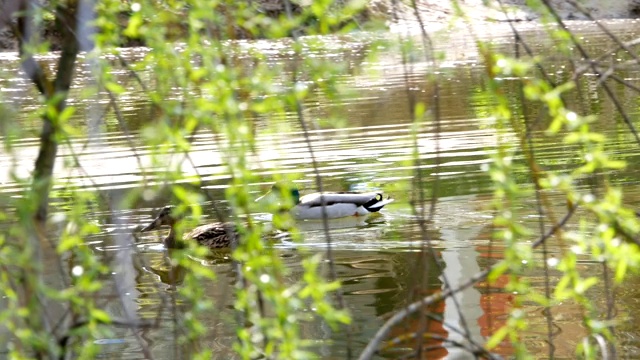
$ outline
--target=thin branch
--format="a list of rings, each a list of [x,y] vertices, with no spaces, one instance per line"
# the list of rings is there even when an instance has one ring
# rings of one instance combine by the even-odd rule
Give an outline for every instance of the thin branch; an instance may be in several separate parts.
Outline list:
[[[322,180],[319,170],[317,161],[310,138],[308,129],[303,112],[303,105],[294,93],[295,101],[295,109],[297,114],[297,118],[301,127],[305,141],[310,157],[318,191],[322,194],[324,192]],[[333,253],[333,249],[327,214],[327,204],[324,196],[320,196],[323,228],[327,245],[326,251],[330,277],[330,281],[334,281],[338,278]],[[342,310],[346,309],[346,305],[343,294],[342,288],[339,288],[335,291],[338,308]],[[352,356],[351,334],[350,327],[346,326],[347,348],[347,358],[351,360]],[[293,19],[292,9],[290,0],[285,0],[285,10],[289,19]],[[292,32],[292,37],[296,43],[299,41],[298,30],[294,29]],[[294,92],[297,81],[297,68],[292,71],[293,76]]]
[[[528,105],[524,91],[524,85],[521,81],[518,89],[521,108],[521,115],[524,120],[525,126],[525,136],[531,164],[537,164],[536,159],[535,144],[533,141],[532,120],[529,115]],[[545,213],[543,206],[542,191],[543,191],[539,177],[536,171],[538,169],[532,167],[531,170],[535,190],[536,210],[539,216],[538,227],[539,234],[544,234],[545,225],[544,221]],[[547,331],[548,355],[550,359],[554,359],[555,347],[553,340],[553,326],[552,315],[550,306],[545,306],[543,312],[546,321]],[[542,246],[543,264],[543,269],[545,274],[544,281],[544,293],[547,300],[551,299],[551,288],[549,274],[549,267],[547,262],[548,256],[548,251],[545,241]],[[517,33],[516,56],[519,55],[518,49],[520,44],[523,43],[522,38]],[[541,111],[536,121],[539,122],[543,115]]]
[[[634,59],[636,64],[640,64],[640,59],[634,51],[629,47],[636,44],[639,39],[632,41],[627,43],[623,42],[616,36],[603,24],[592,16],[590,12],[585,9],[582,5],[574,0],[566,0],[570,4],[584,15],[591,21],[592,21],[611,39],[617,44],[618,44],[619,48],[624,50]],[[612,52],[607,51],[605,56],[609,56]]]
[[[481,353],[491,355],[491,354],[467,334],[465,329],[460,329],[453,323],[444,321],[443,317],[433,313],[427,313],[426,316],[431,320],[442,324],[443,327],[459,335],[464,336],[466,341],[472,346],[471,348],[461,345],[464,348],[471,353]],[[390,347],[399,345],[403,341],[410,338],[417,338],[419,334],[423,333],[423,337],[426,337],[443,341],[449,341],[456,342],[437,334],[429,333],[424,331],[416,332],[412,332],[408,335],[402,335],[398,336],[393,339],[386,342],[385,347]]]
[[[426,347],[427,352],[428,351],[445,348],[445,344],[465,350],[475,356],[482,356],[491,359],[500,359],[500,357],[493,354],[488,351],[483,347],[474,342],[468,340],[470,346],[435,333],[420,332],[414,332],[406,336],[401,336],[390,340],[390,343],[396,344],[400,344],[408,339],[421,338],[425,338],[442,342],[442,345],[430,346]],[[409,357],[419,357],[420,351],[419,349],[414,356]]]
[[[53,83],[47,77],[43,69],[35,59],[33,53],[30,48],[38,42],[38,38],[33,17],[32,10],[27,6],[36,1],[22,0],[19,4],[19,11],[22,15],[17,17],[17,26],[13,28],[18,40],[18,45],[21,61],[21,66],[26,75],[34,84],[40,93],[49,98],[53,92]]]
[[[107,90],[106,91],[110,99],[110,103],[114,110],[115,115],[119,125],[121,129],[124,133],[127,141],[133,153],[137,163],[139,167],[142,172],[143,177],[146,183],[146,178],[143,165],[142,160],[140,156],[136,150],[136,147],[132,140],[132,137],[121,112],[116,99],[114,95],[111,91]]]
[[[611,89],[606,83],[602,83],[602,87],[607,95],[614,105],[616,109],[622,117],[625,123],[634,136],[637,143],[640,145],[640,137],[627,113],[625,111],[622,105],[618,100]],[[553,8],[548,0],[542,0],[542,2],[554,18],[556,22],[568,35],[570,39],[583,58],[590,59],[589,55],[581,44],[576,38],[574,34],[569,30],[564,22]],[[594,63],[590,62],[589,65],[592,70],[600,77],[602,76],[601,72],[597,68]]]
[[[606,300],[606,319],[608,323],[613,324],[614,319],[615,301],[615,291],[612,285],[611,281],[611,277],[609,267],[606,262],[602,262],[604,283],[604,288]],[[616,350],[615,343],[611,343],[605,342],[607,345],[602,348],[603,356],[606,360],[605,352],[606,353],[609,347],[614,358],[616,358]],[[615,330],[613,325],[609,325],[609,330],[613,336],[611,337],[615,340]]]
[[[386,337],[393,327],[399,324],[410,315],[422,309],[422,308],[443,300],[450,296],[454,295],[486,279],[489,274],[495,269],[501,266],[504,262],[504,260],[487,269],[476,274],[456,288],[448,288],[440,292],[431,295],[409,305],[405,308],[395,314],[385,322],[367,345],[360,355],[358,360],[364,360],[371,359],[375,354],[379,345]],[[541,245],[558,231],[566,225],[576,211],[577,205],[570,208],[566,215],[546,233],[530,245],[534,249]]]

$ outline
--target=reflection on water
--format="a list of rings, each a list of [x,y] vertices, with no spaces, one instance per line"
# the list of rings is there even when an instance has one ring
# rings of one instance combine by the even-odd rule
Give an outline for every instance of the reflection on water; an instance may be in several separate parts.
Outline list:
[[[359,89],[357,95],[344,99],[342,104],[309,103],[314,154],[327,190],[383,189],[396,199],[377,216],[330,221],[337,275],[343,284],[345,300],[354,320],[350,330],[353,349],[358,353],[388,316],[411,302],[449,286],[454,287],[502,257],[501,245],[491,243],[489,179],[481,169],[495,149],[496,133],[485,117],[490,102],[480,91],[483,69],[475,63],[473,55],[456,53],[460,39],[454,39],[449,50],[453,59],[442,67],[440,96],[441,118],[438,148],[432,124],[421,124],[415,138],[419,163],[411,162],[414,144],[407,93],[427,101],[433,95],[424,84],[425,64],[416,63],[407,81],[394,53],[372,65],[382,72],[382,77],[354,76],[343,80]],[[105,298],[121,292],[128,298],[109,302],[107,308],[113,315],[159,322],[157,327],[118,330],[111,339],[96,339],[105,357],[144,358],[144,347],[148,347],[156,359],[173,359],[178,350],[172,348],[177,330],[173,301],[184,271],[169,265],[158,234],[145,235],[133,249],[126,246],[135,227],[145,223],[155,212],[150,208],[113,214],[113,220],[107,212],[91,214],[105,231],[89,243],[97,251],[127,257],[126,268],[114,269],[113,277],[122,289],[104,289]],[[160,180],[165,163],[182,161],[182,155],[167,155],[163,165],[151,161],[151,149],[140,146],[141,126],[156,116],[140,93],[133,91],[120,100],[129,132],[125,133],[113,118],[106,118],[103,125],[83,124],[84,115],[106,107],[109,101],[99,93],[97,101],[76,103],[81,111],[71,120],[83,125],[89,135],[76,138],[72,149],[62,148],[56,169],[60,181],[84,189],[96,189],[116,198],[143,182],[151,185]],[[454,343],[471,339],[480,344],[505,322],[515,297],[505,289],[506,278],[502,277],[494,285],[481,284],[424,311],[425,317],[415,316],[390,332],[395,345],[382,349],[381,356],[390,358],[407,355],[421,342],[425,348],[424,357],[468,358]],[[289,130],[278,133],[263,133],[261,119],[256,119],[257,143],[255,157],[247,160],[266,183],[274,173],[288,172],[301,174],[299,185],[302,193],[314,191],[313,171],[309,165],[310,154],[296,119],[288,118]],[[221,359],[231,358],[235,319],[232,304],[236,278],[227,252],[208,260],[218,279],[202,286],[217,308],[202,319],[211,334],[204,345]],[[205,129],[194,134],[190,160],[183,165],[185,175],[199,175],[214,204],[206,203],[204,207],[225,206],[223,190],[230,179],[219,151],[224,140]],[[557,358],[572,358],[574,346],[585,332],[581,325],[582,309],[572,304],[559,304],[553,312]],[[291,282],[301,275],[300,251],[324,251],[326,244],[322,222],[300,221],[303,243],[277,242],[273,245],[291,269]],[[29,176],[37,150],[37,121],[23,118],[25,135],[13,141],[13,155],[0,150],[0,168],[13,170],[18,177]],[[613,109],[589,83],[583,84],[588,95],[583,101],[603,118],[594,126],[618,141],[614,150],[631,163],[637,163],[638,153],[629,153],[624,145],[634,141],[623,127],[612,126],[608,120]],[[439,180],[435,214],[426,231],[422,232],[406,193],[416,170],[422,175],[428,194],[435,179]],[[638,328],[632,325],[638,306],[633,286],[620,291],[616,310],[630,320],[619,323],[620,351],[632,358],[640,352]],[[346,355],[345,333],[336,333],[314,320],[300,325],[305,338],[314,339],[315,351],[324,358],[343,359]],[[540,163],[550,169],[563,169],[579,160],[564,157],[567,144],[533,136]],[[34,90],[20,76],[0,80],[2,99],[16,109],[33,107]],[[533,353],[546,353],[546,324],[541,307],[524,304],[522,308],[532,326],[525,340]],[[347,125],[336,130],[321,121],[325,106],[344,106]],[[631,200],[640,200],[640,188],[632,182],[638,175],[634,166],[615,175]],[[0,174],[0,192],[14,196],[23,188],[4,170]],[[534,204],[524,203],[520,213],[523,223],[536,224]],[[367,46],[358,43],[352,55],[342,59],[357,67]],[[437,342],[427,342],[408,335],[422,328],[442,339]],[[544,291],[544,274],[535,272],[527,277],[540,293]],[[434,248],[437,260],[420,252],[426,237]],[[279,54],[284,45],[261,41],[258,45]],[[53,212],[64,211],[64,192],[56,197]],[[513,355],[513,349],[505,342],[494,350],[505,356]],[[582,270],[600,274],[600,265],[583,263]],[[125,57],[143,56],[145,49],[126,49]],[[133,81],[126,72],[114,74],[127,85]],[[632,22],[617,29],[623,34],[638,26]],[[6,57],[5,76],[17,59]],[[532,27],[525,35],[537,38],[541,30]],[[555,73],[560,79],[569,75],[560,66]],[[256,194],[265,190],[264,182],[253,186]],[[497,39],[496,43],[510,45],[510,36]],[[316,55],[330,57],[342,47]],[[534,124],[536,132],[543,131],[548,124]],[[628,81],[638,81],[638,74],[628,73]],[[254,214],[259,221],[269,221],[265,214]],[[288,61],[284,55],[274,57],[271,61]],[[548,248],[550,255],[559,253],[557,246]],[[606,39],[594,36],[591,46]],[[628,94],[620,93],[619,97],[633,103]],[[585,36],[593,35],[591,28],[585,28]],[[69,166],[75,158],[82,166]],[[433,165],[438,154],[440,167]],[[151,170],[141,173],[141,165]],[[603,289],[594,289],[595,297]]]

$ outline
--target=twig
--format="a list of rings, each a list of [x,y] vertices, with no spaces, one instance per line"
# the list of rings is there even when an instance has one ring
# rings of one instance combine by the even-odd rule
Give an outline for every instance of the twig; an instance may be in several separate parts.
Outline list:
[[[309,134],[308,129],[303,112],[303,105],[294,93],[295,101],[295,108],[298,120],[299,121],[311,160],[317,187],[319,192],[323,194],[323,186],[317,162]],[[326,251],[330,277],[330,281],[336,281],[337,277],[337,272],[333,255],[333,249],[327,214],[327,204],[324,196],[320,196],[323,228],[327,245]],[[344,310],[346,306],[343,294],[342,288],[338,288],[335,293],[339,309]],[[346,326],[347,348],[347,358],[350,359],[352,358],[351,334],[350,327]],[[284,0],[285,8],[288,18],[293,18],[292,10],[290,0]],[[298,31],[295,28],[292,32],[292,36],[295,42],[299,41]],[[292,70],[293,77],[294,89],[297,82],[297,69]]]
[[[529,115],[528,106],[522,82],[518,88],[521,107],[521,116],[523,117],[525,126],[525,138],[530,159],[530,164],[536,164],[535,144],[532,139],[532,121]],[[538,226],[539,234],[544,234],[545,224],[544,222],[545,214],[543,206],[542,192],[543,190],[539,180],[539,176],[537,172],[537,168],[532,166],[530,169],[535,189],[536,210],[539,216]],[[550,359],[554,359],[555,347],[553,340],[552,315],[550,306],[545,306],[543,312],[546,321],[547,331],[548,355]],[[542,246],[543,264],[543,269],[545,274],[544,281],[544,293],[547,300],[551,298],[551,288],[549,276],[549,269],[547,261],[548,257],[548,251],[545,241]],[[517,33],[516,56],[520,55],[518,54],[519,44],[523,43],[522,39]],[[538,116],[537,120],[538,122],[543,115],[542,111]]]
[[[433,333],[422,333],[414,332],[408,335],[410,336],[401,337],[397,337],[391,340],[392,343],[399,344],[407,339],[424,337],[442,342],[444,345],[428,346],[427,351],[444,348],[445,344],[463,349],[476,356],[483,356],[489,359],[499,359],[499,357],[489,352],[481,346],[473,342],[469,342],[472,347],[470,347],[458,341]],[[416,351],[416,356],[409,356],[412,357],[417,357],[421,351]]]
[[[588,336],[591,337],[595,338],[596,342],[598,345],[601,351],[602,357],[603,360],[607,360],[611,358],[609,355],[607,348],[607,343],[603,336],[600,334],[592,334]],[[583,338],[583,344],[586,346],[584,347],[588,346],[588,337]]]
[[[636,142],[640,145],[640,137],[627,113],[625,112],[623,107],[616,97],[611,89],[606,83],[602,83],[602,87],[607,95],[614,105],[616,109],[622,117],[625,123],[635,138]],[[554,18],[556,22],[564,31],[568,33],[570,39],[583,58],[588,59],[591,58],[584,48],[576,38],[574,34],[568,29],[566,25],[549,2],[549,0],[542,0],[542,2]],[[589,62],[589,66],[600,78],[602,75],[598,69],[593,62]]]
[[[605,26],[591,15],[591,12],[587,11],[582,5],[574,0],[567,0],[568,4],[569,3],[583,14],[591,21],[592,21],[611,39],[618,44],[619,48],[624,50],[635,60],[636,64],[640,64],[640,59],[637,55],[629,46],[635,45],[639,39],[632,41],[627,43],[623,42],[617,37]],[[612,52],[607,52],[605,56],[609,56]]]
[[[107,89],[105,89],[110,99],[110,102],[114,110],[115,115],[119,125],[124,133],[127,141],[142,172],[144,179],[145,177],[144,169],[141,158],[137,151],[136,152],[136,147],[132,140],[132,137],[121,112],[115,97],[113,93]]]
[[[360,355],[359,360],[364,360],[371,359],[377,351],[378,346],[386,337],[392,328],[400,323],[410,315],[418,311],[424,307],[435,303],[475,285],[479,282],[485,280],[490,273],[504,263],[504,260],[487,269],[476,274],[456,288],[448,288],[440,292],[431,295],[409,305],[395,314],[383,324],[376,334],[369,342]],[[570,208],[566,215],[546,233],[530,245],[535,249],[543,243],[560,229],[565,226],[575,212],[577,207],[575,206]]]

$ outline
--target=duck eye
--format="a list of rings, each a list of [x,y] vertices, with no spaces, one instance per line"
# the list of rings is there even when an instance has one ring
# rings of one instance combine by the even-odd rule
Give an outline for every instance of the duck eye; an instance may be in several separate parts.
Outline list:
[[[382,196],[381,194],[377,194],[376,196],[376,200],[380,201],[382,200]]]

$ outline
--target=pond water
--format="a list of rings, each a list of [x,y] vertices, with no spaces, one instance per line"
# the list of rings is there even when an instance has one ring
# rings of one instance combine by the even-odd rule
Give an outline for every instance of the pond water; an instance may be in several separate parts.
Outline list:
[[[426,62],[414,61],[408,75],[401,65],[399,54],[386,50],[370,67],[378,70],[375,75],[354,75],[341,80],[358,90],[338,104],[318,102],[307,104],[314,152],[326,190],[383,189],[397,201],[386,206],[379,216],[330,221],[337,275],[343,284],[344,299],[354,319],[348,337],[315,320],[300,325],[305,338],[314,339],[314,350],[320,358],[339,359],[347,357],[347,343],[357,355],[389,315],[413,301],[443,288],[445,281],[454,287],[502,257],[502,245],[491,242],[491,183],[483,165],[495,150],[497,134],[486,118],[491,101],[481,94],[484,71],[470,38],[452,32],[447,41],[437,41],[447,60],[439,64],[440,135],[438,147],[433,124],[425,121],[416,134],[420,163],[411,162],[414,144],[408,95],[427,101],[434,94],[424,79],[429,67]],[[127,123],[127,132],[109,115],[99,127],[100,109],[110,102],[106,97],[77,104],[80,110],[75,121],[87,130],[73,145],[74,152],[61,150],[57,178],[85,189],[96,189],[117,200],[143,180],[150,184],[155,181],[153,172],[141,173],[138,158],[145,164],[150,149],[133,148],[142,126],[153,114],[148,104],[134,93],[119,103]],[[115,316],[131,310],[143,318],[159,319],[159,328],[117,331],[113,339],[97,339],[105,358],[145,359],[142,341],[157,359],[174,359],[174,310],[166,300],[174,291],[168,279],[180,275],[166,266],[160,242],[163,232],[143,236],[135,252],[117,256],[129,257],[129,269],[113,269],[113,277],[126,299],[106,301],[106,308]],[[430,321],[428,331],[451,341],[463,341],[462,329],[480,344],[504,322],[515,296],[504,289],[506,278],[491,285],[483,283],[429,310],[444,318],[444,324]],[[253,186],[256,196],[267,189],[270,174],[283,171],[303,174],[298,183],[303,194],[315,190],[314,174],[304,136],[293,113],[283,121],[291,123],[287,132],[262,134],[256,124],[258,143],[254,169],[266,180]],[[634,204],[640,196],[637,179],[638,147],[608,100],[597,87],[595,76],[583,85],[588,96],[580,103],[599,117],[593,126],[617,141],[609,150],[630,163],[626,170],[611,174],[616,184],[623,187],[627,203]],[[217,308],[203,319],[211,335],[205,343],[219,359],[233,358],[235,314],[232,307],[235,276],[230,262],[223,256],[209,263],[219,278],[202,286]],[[185,174],[199,174],[211,199],[204,208],[225,207],[224,190],[229,180],[217,144],[219,136],[201,130],[195,135],[191,155],[194,164],[184,167]],[[104,231],[91,239],[90,246],[97,252],[121,253],[120,239],[151,219],[165,199],[157,196],[139,208],[112,212],[105,208],[89,215]],[[638,308],[636,287],[630,286],[617,290],[616,307],[618,321],[619,356],[635,358],[640,351],[640,330],[634,325]],[[556,358],[573,358],[575,345],[583,339],[582,311],[578,305],[566,303],[553,308],[554,345]],[[19,177],[30,173],[37,150],[38,119],[18,118],[29,135],[13,142],[13,154],[0,150],[0,170],[13,165]],[[32,85],[15,73],[15,54],[3,53],[1,99],[15,109],[34,108]],[[292,268],[292,281],[301,275],[300,250],[324,251],[326,244],[321,223],[300,222],[305,241],[301,244],[275,243],[283,259]],[[427,233],[438,259],[421,254],[424,239],[407,191],[418,172],[429,199],[417,207],[428,207],[437,181],[435,211]],[[579,161],[567,157],[561,140],[543,136],[545,123],[533,126],[537,160],[550,169],[563,169]],[[522,308],[531,324],[524,340],[532,353],[547,356],[546,323],[541,306],[524,304]],[[360,42],[339,40],[334,48],[316,56],[361,67],[366,47]],[[576,22],[571,24],[595,55],[612,46],[610,41],[592,24]],[[444,340],[425,353],[424,358],[448,356],[455,359],[472,357]],[[521,30],[537,51],[551,53],[540,28],[533,25],[521,25]],[[513,37],[506,26],[495,25],[490,32],[496,47],[512,53]],[[640,31],[640,22],[614,21],[606,24],[620,37],[627,40]],[[522,223],[538,230],[534,198],[523,200],[519,214]],[[346,120],[341,128],[331,128],[321,121],[324,113],[332,107],[342,107]],[[614,87],[637,128],[636,94]],[[16,196],[21,188],[4,170],[0,174],[0,191],[5,197]],[[391,358],[409,355],[415,340],[407,340],[381,354]],[[557,80],[572,76],[565,63],[551,58],[548,64]],[[539,292],[544,292],[544,278],[557,276],[533,270],[527,278]],[[391,333],[392,338],[410,332],[422,325],[413,317]],[[53,219],[67,208],[62,190],[52,200]],[[580,264],[583,271],[600,275],[602,265],[586,261]],[[75,156],[83,168],[63,169],[62,163]],[[135,58],[145,53],[143,48],[124,49],[125,57]],[[495,351],[508,358],[514,351],[505,343]],[[638,85],[639,73],[627,71],[624,79]],[[592,296],[604,305],[603,288],[595,288]],[[563,199],[556,198],[557,214],[567,210]],[[547,250],[550,257],[562,250],[552,242]],[[527,181],[529,175],[523,165],[516,175]],[[275,52],[287,47],[276,43],[260,45],[273,47]],[[128,73],[115,74],[131,83]],[[105,289],[105,298],[113,295],[113,289]],[[283,55],[272,61],[285,61]],[[515,159],[524,164],[522,155]]]

